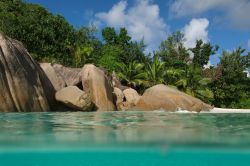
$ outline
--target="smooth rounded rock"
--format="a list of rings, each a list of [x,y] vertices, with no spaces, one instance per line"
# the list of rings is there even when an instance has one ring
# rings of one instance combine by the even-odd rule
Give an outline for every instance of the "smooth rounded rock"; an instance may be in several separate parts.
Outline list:
[[[65,88],[64,88],[56,93],[56,100],[64,104],[70,108],[75,109],[81,111],[91,111],[93,107],[92,100],[91,102],[91,97],[86,93],[78,88],[79,87],[74,86],[70,86]]]
[[[126,88],[123,92],[124,96],[125,96],[126,102],[128,102],[131,106],[135,106],[140,98],[141,97],[137,92],[137,91],[131,88],[127,89]]]
[[[142,97],[139,100],[136,105],[133,109],[145,111],[149,111],[160,110],[162,109],[166,111],[176,111],[180,109],[185,110],[198,112],[203,111],[207,111],[212,109],[212,106],[209,105],[194,97],[188,95],[175,89],[169,87],[161,84],[152,87],[146,90]]]

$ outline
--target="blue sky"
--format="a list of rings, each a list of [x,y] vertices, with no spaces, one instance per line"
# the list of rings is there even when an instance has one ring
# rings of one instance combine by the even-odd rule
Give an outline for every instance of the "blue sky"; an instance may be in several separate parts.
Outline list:
[[[62,15],[72,24],[76,27],[90,25],[90,23],[94,24],[100,29],[105,26],[112,26],[118,28],[122,26],[127,28],[129,33],[135,41],[143,38],[148,46],[146,50],[150,51],[155,50],[159,45],[161,40],[166,39],[169,34],[175,31],[180,30],[184,33],[186,38],[185,45],[188,48],[194,46],[196,39],[201,39],[205,42],[210,42],[214,44],[218,44],[222,49],[228,50],[232,50],[239,46],[240,46],[250,51],[250,0],[166,0],[84,0],[26,0],[27,2],[38,3],[45,7],[53,13]],[[214,64],[218,61],[218,56],[211,57],[211,63]]]

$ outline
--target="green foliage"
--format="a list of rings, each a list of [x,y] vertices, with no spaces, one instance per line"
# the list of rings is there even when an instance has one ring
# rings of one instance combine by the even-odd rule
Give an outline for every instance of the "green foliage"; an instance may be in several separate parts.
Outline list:
[[[141,42],[131,42],[125,47],[124,48],[124,53],[120,58],[123,63],[128,64],[133,61],[137,61],[139,63],[149,63],[150,61],[150,57],[149,55],[145,55],[144,53],[145,45],[143,40],[139,41]]]
[[[180,78],[174,85],[180,90],[181,90],[192,96],[199,98],[204,101],[208,103],[212,103],[213,101],[213,97],[214,97],[213,93],[209,88],[209,87],[212,82],[212,80],[213,79],[202,76],[202,70],[198,68],[194,68],[191,66],[190,65],[188,69],[185,73],[185,75],[183,74],[179,76]],[[184,73],[184,71],[181,72]]]
[[[22,41],[27,47],[30,52],[36,54],[36,59],[41,60],[49,55],[51,59],[62,59],[62,61],[67,61],[67,57],[63,56],[70,53],[70,49],[69,47],[72,42],[74,34],[73,27],[67,23],[65,19],[59,15],[55,16],[51,14],[45,9],[37,5],[23,3],[22,1],[14,1],[10,0],[4,2],[5,7],[1,9],[0,19],[3,23],[1,25],[1,30],[10,37],[15,38]]]
[[[73,47],[74,47],[72,54],[73,54],[73,58],[70,59],[72,59],[71,66],[77,67],[81,67],[85,64],[90,63],[96,63],[96,59],[99,59],[101,44],[101,42],[96,39],[93,35],[96,31],[97,30],[93,27],[83,27],[78,30],[76,30],[76,35],[77,37]]]
[[[120,28],[120,32],[116,33],[115,29],[110,27],[107,27],[102,30],[102,35],[104,40],[104,44],[102,48],[101,49],[101,53],[100,59],[99,59],[97,64],[105,68],[110,72],[115,71],[117,65],[121,63],[123,63],[127,65],[131,62],[136,61],[141,63],[145,62],[148,58],[144,55],[143,51],[145,46],[143,40],[139,43],[131,41],[131,37],[127,34],[127,32],[125,28]]]
[[[109,72],[116,71],[117,66],[120,62],[119,58],[122,53],[122,51],[119,46],[111,45],[104,45],[101,50],[101,55],[99,59],[97,59],[97,63],[99,67],[100,66],[108,70]]]
[[[5,0],[0,2],[0,28],[2,32],[11,37],[17,39],[21,41],[25,44],[27,48],[34,56],[36,60],[41,61],[49,61],[61,63],[68,65],[75,65],[73,57],[75,53],[79,55],[79,47],[81,47],[81,53],[82,51],[82,46],[78,46],[81,45],[86,44],[87,40],[91,40],[90,33],[83,29],[77,30],[65,20],[62,16],[58,15],[54,15],[49,12],[44,8],[38,5],[25,3],[20,0]]]
[[[233,103],[231,107],[234,108],[239,109],[250,108],[250,98],[249,97],[247,98],[243,98],[238,101],[240,102]]]
[[[123,63],[120,63],[117,68],[118,74],[117,74],[120,79],[121,79],[122,83],[128,86],[132,87],[136,89],[140,89],[141,86],[147,86],[148,84],[147,78],[147,74],[145,71],[145,65],[140,63],[135,62],[137,61],[132,61],[134,62],[131,62],[127,65]]]
[[[192,52],[194,57],[193,58],[192,62],[194,67],[196,67],[203,68],[205,64],[206,65],[207,65],[209,61],[209,57],[214,54],[216,53],[216,51],[220,48],[217,46],[213,46],[209,43],[203,43],[203,41],[201,40],[197,40],[196,43],[196,47],[189,50],[193,51]]]
[[[166,72],[166,80],[165,80],[168,85],[171,85],[176,86],[180,89],[182,89],[187,86],[187,80],[184,78],[186,73],[185,70],[176,68],[168,68]]]
[[[117,44],[117,36],[114,28],[108,27],[104,29],[103,28],[102,33],[103,39],[105,40],[106,44],[110,45],[114,45]]]
[[[167,40],[162,42],[158,52],[157,53],[165,64],[166,68],[166,72],[165,83],[174,86],[190,95],[200,98],[204,101],[209,103],[213,102],[213,92],[208,88],[212,82],[210,78],[207,78],[202,75],[202,72],[205,64],[207,64],[210,56],[216,52],[219,48],[213,46],[209,43],[203,43],[201,40],[197,41],[196,47],[189,50],[192,51],[192,56],[189,52],[184,46],[183,42],[185,41],[184,36],[181,32],[176,32],[169,36]],[[193,58],[190,57],[193,56]]]
[[[244,50],[240,48],[239,48],[232,52],[228,52],[224,51],[219,65],[221,74],[219,78],[218,79],[214,81],[212,88],[214,92],[215,96],[215,105],[222,107],[234,107],[235,103],[239,103],[241,101],[248,100],[250,97],[250,79],[249,79],[244,71],[246,69],[248,61],[249,61],[249,53],[247,56],[243,56]]]
[[[76,67],[80,67],[84,64],[91,63],[93,61],[91,55],[93,51],[93,48],[92,47],[80,46],[79,45],[75,48],[74,57],[74,66]]]
[[[165,68],[165,62],[160,61],[159,57],[157,56],[158,55],[154,56],[152,63],[148,63],[146,73],[147,71],[147,79],[149,83],[149,86],[152,86],[158,84],[164,84],[165,82],[166,71]]]
[[[181,32],[177,31],[168,37],[167,40],[163,41],[160,46],[159,50],[157,53],[164,62],[166,62],[166,65],[170,67],[179,68],[185,68],[185,66],[189,60],[189,56],[188,51],[184,46],[183,43],[184,39],[184,35]]]

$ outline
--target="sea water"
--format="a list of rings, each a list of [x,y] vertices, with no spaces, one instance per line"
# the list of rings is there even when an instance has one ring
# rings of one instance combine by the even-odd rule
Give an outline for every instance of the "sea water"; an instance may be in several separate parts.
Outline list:
[[[163,111],[145,112],[100,112],[88,113],[80,112],[48,113],[0,113],[0,166],[125,166],[129,165],[136,166],[161,166],[172,165],[209,166],[207,165],[233,166],[250,165],[250,114],[208,114],[186,113],[168,113]]]

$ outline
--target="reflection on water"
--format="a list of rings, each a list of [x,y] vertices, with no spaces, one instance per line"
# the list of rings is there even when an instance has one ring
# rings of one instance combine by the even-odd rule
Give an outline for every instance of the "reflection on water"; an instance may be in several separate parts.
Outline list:
[[[144,145],[172,145],[214,145],[239,146],[250,147],[250,114],[181,114],[161,112],[115,112],[93,113],[72,112],[68,113],[0,113],[0,148],[26,147],[40,147],[44,148],[59,147],[74,147],[81,148],[93,146],[124,145]]]

